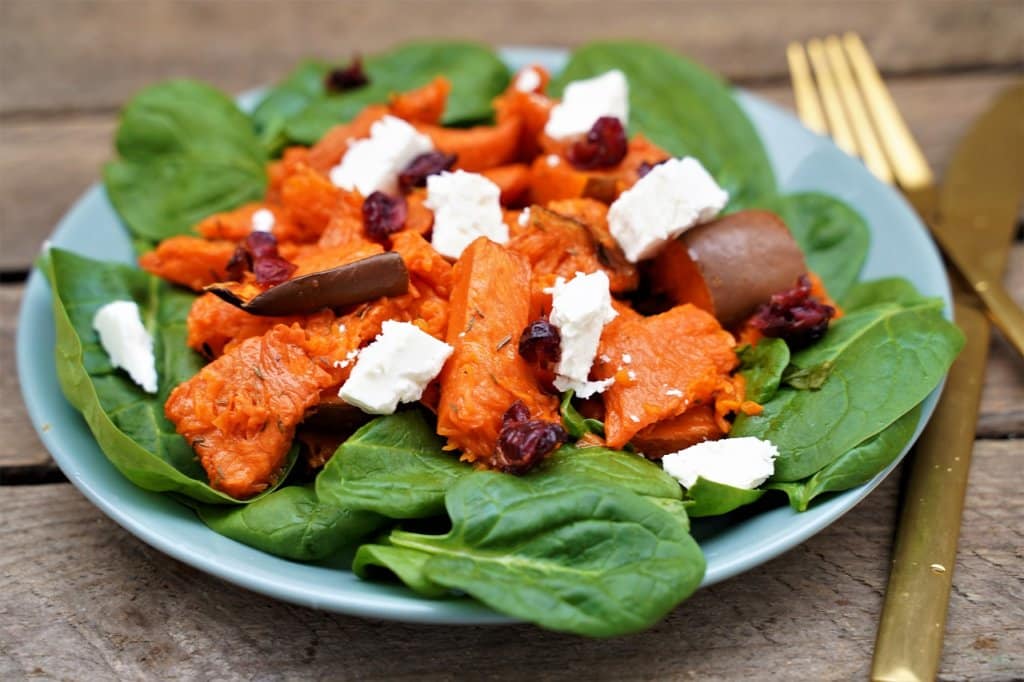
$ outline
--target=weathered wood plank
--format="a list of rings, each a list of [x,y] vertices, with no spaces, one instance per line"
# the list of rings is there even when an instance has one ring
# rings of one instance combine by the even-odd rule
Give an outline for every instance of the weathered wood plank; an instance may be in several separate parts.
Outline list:
[[[686,53],[732,78],[770,78],[785,75],[785,42],[849,30],[862,33],[882,67],[891,71],[914,71],[996,65],[1020,65],[1024,60],[1024,44],[1020,39],[1021,6],[1017,0],[910,0],[898,3],[857,0],[823,3],[808,0],[743,0],[725,4],[708,1],[680,3],[669,0],[635,0],[625,5],[604,0],[450,0],[345,2],[196,0],[123,2],[112,0],[42,3],[31,0],[7,0],[0,5],[0,62],[5,65],[0,97],[0,113],[116,107],[136,89],[161,78],[192,75],[232,91],[277,78],[290,64],[307,55],[346,59],[352,52],[372,52],[409,39],[456,35],[494,44],[576,45],[599,38],[632,36],[658,42]]]
[[[999,334],[998,330],[994,330],[988,363],[986,367],[977,433],[978,437],[1009,436],[1024,437],[1024,361]],[[1024,306],[1024,243],[1018,243],[1011,251],[1005,286],[1020,306]]]
[[[0,606],[0,668],[17,677],[33,674],[45,678],[276,679],[338,675],[353,679],[436,678],[561,679],[570,671],[579,679],[685,679],[846,680],[866,677],[888,566],[887,556],[896,513],[896,475],[860,506],[817,537],[767,565],[696,595],[657,627],[643,635],[594,642],[540,631],[528,626],[473,628],[411,625],[355,619],[277,603],[213,579],[148,548],[106,519],[68,485],[7,488],[0,497],[0,568],[7,588]],[[1007,679],[1024,670],[1024,595],[1020,578],[1022,499],[1013,491],[1024,453],[1011,441],[981,441],[976,449],[942,668],[942,679]]]
[[[23,285],[0,285],[0,395],[5,396],[0,402],[0,467],[28,467],[44,465],[54,466],[48,453],[38,438],[30,422],[21,398],[15,365],[15,333],[18,310],[24,289]]]
[[[102,163],[110,157],[114,118],[110,115],[76,115],[65,117],[35,119],[16,122],[0,122],[0,242],[5,246],[0,252],[0,270],[26,269],[56,222],[78,195],[99,178]],[[1006,74],[972,74],[893,80],[892,87],[895,97],[932,163],[941,171],[953,144],[971,120],[983,110],[991,98],[1014,79]],[[784,106],[792,107],[792,98],[788,86],[754,88],[756,93]],[[259,83],[258,77],[247,84]]]

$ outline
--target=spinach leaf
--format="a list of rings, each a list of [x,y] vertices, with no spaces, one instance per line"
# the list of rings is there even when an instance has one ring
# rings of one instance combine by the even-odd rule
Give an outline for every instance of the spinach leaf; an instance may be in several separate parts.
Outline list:
[[[164,415],[163,404],[173,387],[197,373],[203,360],[186,345],[186,318],[194,296],[136,268],[89,259],[54,247],[43,265],[51,283],[57,339],[55,364],[62,389],[69,402],[81,412],[104,454],[128,479],[145,490],[177,492],[194,499],[212,503],[239,502],[207,485],[207,477],[189,446]],[[124,372],[113,367],[91,324],[96,311],[104,304],[117,300],[133,300],[138,304],[144,324],[153,337],[158,377],[158,395],[150,395],[138,387]]]
[[[648,628],[697,588],[706,567],[699,548],[676,517],[642,497],[617,486],[602,485],[572,476],[525,480],[498,473],[480,471],[461,478],[446,494],[446,507],[453,523],[451,532],[440,537],[397,530],[389,535],[392,545],[431,554],[421,572],[432,583],[465,592],[498,611],[553,629],[594,636],[613,636]]]
[[[696,157],[729,193],[731,210],[747,206],[758,197],[774,194],[776,188],[774,175],[766,152],[753,126],[734,99],[730,87],[717,76],[693,62],[655,45],[639,42],[623,41],[619,42],[593,42],[574,51],[565,69],[552,83],[551,90],[558,97],[568,82],[597,75],[616,68],[625,72],[629,85],[630,100],[629,127],[631,133],[641,133],[675,156],[689,155]]]
[[[807,192],[765,198],[755,202],[755,206],[773,211],[786,223],[805,256],[809,269],[820,277],[830,295],[836,300],[840,300],[857,280],[867,255],[870,237],[868,226],[861,215],[837,198],[820,193]]]
[[[833,365],[832,361],[825,361],[820,364],[802,368],[792,364],[783,372],[782,383],[789,387],[799,390],[819,390],[824,384],[832,370]]]
[[[666,473],[657,465],[639,455],[600,447],[590,447],[580,448],[566,445],[562,447],[545,460],[536,471],[530,474],[527,478],[558,478],[564,476],[576,476],[600,483],[622,487],[634,493],[645,496],[679,500],[683,497],[681,487],[675,479]]]
[[[381,526],[385,519],[377,514],[324,504],[318,498],[312,487],[290,486],[278,490],[246,506],[195,505],[197,514],[206,525],[217,533],[274,555],[301,561],[309,561],[327,558],[342,548],[358,541]]]
[[[962,333],[942,316],[940,300],[927,300],[907,307],[894,304],[884,304],[853,311],[835,323],[820,342],[793,355],[792,364],[802,369],[828,362],[834,363],[829,375],[817,392],[783,388],[765,405],[763,413],[756,416],[740,415],[735,422],[731,436],[753,436],[772,441],[780,450],[773,481],[794,481],[806,478],[837,460],[840,456],[879,432],[923,400],[941,380],[963,344]]]
[[[108,197],[134,237],[157,242],[173,235],[188,233],[196,222],[213,213],[230,209],[263,196],[267,182],[265,168],[266,157],[248,119],[226,95],[207,85],[195,81],[175,80],[152,86],[137,94],[123,109],[116,137],[116,146],[121,158],[105,165],[104,179]]]
[[[604,437],[604,426],[601,421],[583,417],[572,404],[574,393],[573,389],[563,393],[560,409],[563,425],[570,437],[578,439],[588,433],[593,433]]]
[[[443,514],[445,492],[456,480],[472,471],[471,465],[459,461],[457,455],[442,449],[443,443],[419,410],[409,410],[375,419],[362,427],[342,444],[317,477],[316,492],[321,501],[339,506],[370,511],[395,519],[421,518]]]
[[[746,398],[757,403],[764,403],[771,399],[779,388],[782,375],[790,362],[790,352],[786,343],[780,339],[764,338],[754,346],[745,346],[739,349],[738,354],[741,362],[740,372],[744,379]]]
[[[848,291],[841,301],[844,310],[851,311],[882,303],[895,303],[905,305],[911,305],[926,300],[907,279],[899,277],[891,277],[858,283]]]
[[[383,569],[392,573],[403,583],[419,595],[428,598],[440,598],[452,594],[448,588],[432,582],[425,576],[425,567],[432,554],[415,549],[393,546],[386,538],[382,544],[363,544],[357,551],[352,566],[353,573],[364,579],[373,579]]]
[[[253,113],[253,119],[262,139],[271,151],[276,151],[287,142],[313,144],[332,126],[351,119],[369,104],[386,102],[391,94],[423,86],[437,76],[444,75],[452,85],[442,123],[446,125],[461,125],[488,120],[492,115],[491,101],[506,88],[509,78],[508,69],[491,49],[476,43],[442,41],[411,43],[364,60],[364,68],[370,82],[365,86],[339,94],[328,94],[323,86],[325,77],[332,65],[309,61],[303,63],[279,85],[269,91]]]
[[[768,484],[766,488],[782,490],[788,495],[791,506],[797,511],[806,511],[811,501],[821,494],[846,490],[866,483],[891,464],[911,439],[919,421],[922,407],[918,405],[890,425],[880,433],[868,439],[846,453],[804,481]]]
[[[687,490],[684,501],[688,515],[694,518],[721,515],[757,501],[766,491],[759,489],[743,489],[699,477],[693,486]]]
[[[687,509],[688,505],[684,500],[659,497],[648,497],[646,499],[675,517],[683,526],[688,533],[690,530],[690,524],[689,515]]]

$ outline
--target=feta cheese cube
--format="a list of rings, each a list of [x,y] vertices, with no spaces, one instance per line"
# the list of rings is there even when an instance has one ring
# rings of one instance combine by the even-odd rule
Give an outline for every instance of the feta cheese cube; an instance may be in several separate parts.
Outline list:
[[[554,384],[559,391],[573,390],[578,397],[586,398],[603,391],[613,383],[613,378],[594,382],[588,379],[604,325],[616,317],[617,313],[612,306],[608,278],[603,271],[590,274],[577,273],[568,283],[560,276],[552,289],[553,297],[550,322],[559,329],[561,355],[555,370]]]
[[[392,414],[399,404],[419,400],[425,388],[441,371],[453,348],[449,345],[436,339],[411,323],[388,320],[383,323],[381,334],[358,354],[358,359],[348,379],[338,392],[340,398],[370,414]]]
[[[625,126],[628,122],[629,103],[628,92],[628,84],[625,76],[621,71],[616,69],[592,78],[570,82],[565,88],[561,102],[553,108],[544,131],[548,136],[557,140],[587,133],[599,117],[609,116],[618,118]]]
[[[114,367],[124,369],[134,382],[147,392],[153,394],[157,393],[157,375],[153,345],[153,339],[143,324],[138,306],[134,301],[118,300],[104,305],[97,310],[93,318],[92,325],[98,334],[102,346]]]
[[[406,121],[393,116],[385,116],[371,126],[370,137],[353,141],[339,164],[330,170],[329,176],[332,184],[347,190],[357,190],[365,197],[377,191],[395,194],[398,190],[397,179],[399,174],[417,156],[433,150],[433,145],[429,137],[420,133]]]
[[[541,77],[537,70],[531,67],[529,67],[519,72],[514,82],[514,87],[517,91],[529,93],[536,91],[541,84]]]
[[[697,159],[687,157],[682,159],[672,159],[656,166],[632,187],[623,193],[610,207],[608,217],[610,231],[622,248],[628,260],[634,263],[652,257],[667,243],[695,225],[712,220],[728,202],[729,196],[715,181]]]
[[[479,237],[484,236],[499,244],[506,244],[509,238],[508,228],[504,221],[500,201],[500,188],[484,176],[459,170],[432,175],[427,177],[427,198],[423,204],[434,212],[432,244],[439,253],[450,258],[458,258],[466,247]]]
[[[275,224],[275,216],[270,210],[263,208],[254,212],[251,219],[252,230],[256,232],[271,232]]]
[[[778,450],[771,442],[752,437],[737,437],[703,442],[664,456],[661,461],[665,472],[674,477],[686,488],[692,487],[699,478],[743,489],[755,489],[774,474],[774,461],[778,455]]]

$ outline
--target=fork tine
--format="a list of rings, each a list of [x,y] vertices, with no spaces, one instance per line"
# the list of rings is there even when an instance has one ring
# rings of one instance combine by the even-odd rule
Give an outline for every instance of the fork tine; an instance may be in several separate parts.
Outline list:
[[[850,32],[843,35],[842,41],[880,136],[882,144],[891,163],[895,177],[904,190],[913,190],[933,186],[934,178],[922,151],[914,139],[858,34]]]
[[[840,97],[844,104],[862,156],[865,164],[874,175],[887,184],[893,184],[893,176],[890,166],[885,157],[869,118],[838,37],[829,35],[824,42],[825,51],[833,71]]]
[[[858,149],[844,111],[830,67],[824,53],[824,47],[822,41],[818,39],[813,39],[807,42],[807,50],[819,88],[830,130],[837,146],[852,156],[858,156]]]
[[[798,42],[791,42],[787,47],[786,52],[791,78],[795,101],[799,117],[810,130],[826,136],[828,132],[824,116],[811,75],[809,66],[803,46]]]

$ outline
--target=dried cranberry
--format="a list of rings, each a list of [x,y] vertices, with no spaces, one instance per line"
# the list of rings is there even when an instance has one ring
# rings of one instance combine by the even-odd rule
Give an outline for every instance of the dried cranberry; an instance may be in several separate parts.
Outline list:
[[[420,155],[413,159],[400,173],[398,177],[399,188],[405,193],[416,187],[424,187],[428,176],[441,173],[443,171],[452,169],[457,157],[453,154],[448,154],[438,151],[431,151]]]
[[[347,67],[333,69],[327,73],[324,83],[325,89],[329,92],[342,92],[360,87],[368,84],[369,80],[364,71],[361,57],[357,55]]]
[[[246,237],[245,244],[247,249],[253,258],[275,257],[278,256],[278,246],[277,241],[272,233],[259,231],[253,231]]]
[[[628,143],[625,130],[620,120],[614,117],[606,116],[598,119],[584,138],[571,145],[567,152],[567,158],[576,169],[592,169],[612,167],[620,163],[627,153]]]
[[[835,309],[810,296],[811,284],[806,276],[801,276],[794,288],[772,295],[769,302],[758,309],[751,321],[752,325],[762,331],[765,336],[784,339],[791,347],[797,348],[807,346],[821,339],[827,331],[829,322],[835,313]]]
[[[233,281],[239,281],[243,278],[244,273],[251,270],[253,264],[252,257],[248,249],[244,245],[239,244],[230,258],[226,267],[226,271],[229,279]]]
[[[637,173],[638,179],[646,176],[655,167],[665,163],[669,159],[663,159],[663,160],[653,163],[646,161],[642,161],[637,168]]]
[[[374,239],[383,240],[392,233],[401,230],[404,225],[407,215],[407,205],[404,197],[400,196],[393,197],[376,190],[365,199],[362,208],[362,213],[365,230]]]
[[[541,318],[530,323],[523,331],[519,340],[518,349],[519,355],[529,362],[535,364],[546,363],[557,363],[560,359],[560,332],[548,319]]]
[[[278,256],[268,256],[254,259],[253,270],[257,284],[265,286],[274,286],[288,280],[292,273],[296,270],[297,266],[289,262]]]
[[[521,401],[516,401],[506,412],[503,418],[503,425],[499,435],[495,464],[499,470],[513,474],[524,474],[540,462],[549,453],[568,440],[568,435],[563,427],[559,424],[529,418],[529,411]]]

